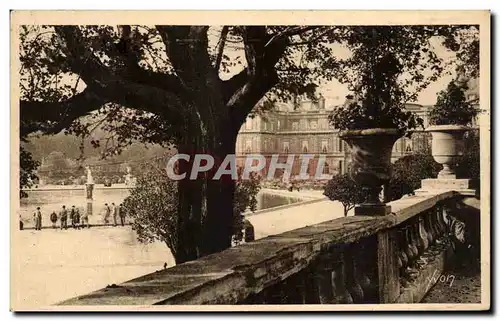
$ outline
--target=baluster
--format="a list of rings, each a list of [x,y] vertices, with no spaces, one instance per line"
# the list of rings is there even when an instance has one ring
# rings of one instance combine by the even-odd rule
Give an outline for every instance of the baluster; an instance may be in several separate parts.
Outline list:
[[[345,269],[347,290],[351,295],[354,303],[363,303],[364,293],[362,288],[358,279],[359,276],[356,271],[357,269],[357,264],[355,258],[355,248],[357,249],[360,247],[353,244],[347,246],[344,252]]]
[[[439,208],[440,207],[436,206],[433,209],[432,215],[432,219],[435,232],[436,238],[435,242],[440,239],[442,238],[442,234],[443,234],[438,218]]]
[[[439,238],[439,232],[438,227],[436,221],[436,207],[433,207],[433,208],[429,210],[429,219],[428,217],[429,226],[432,232],[433,238],[433,245]]]
[[[398,265],[400,273],[398,274],[400,275],[399,279],[400,285],[403,285],[403,287],[408,283],[404,281],[407,276],[406,269],[409,264],[409,258],[407,253],[409,253],[407,235],[407,231],[406,226],[399,228],[397,232],[398,240]]]
[[[414,263],[418,257],[419,253],[418,246],[418,234],[416,229],[417,227],[415,219],[412,219],[412,220],[408,222],[408,227],[409,233],[411,240],[410,246],[412,253],[411,262]]]
[[[431,218],[432,214],[432,210],[430,210],[425,212],[424,212],[422,216],[423,216],[423,225],[427,233],[428,246],[431,246],[433,243],[435,239],[435,233],[432,228]]]
[[[319,304],[331,304],[335,303],[334,296],[334,285],[332,276],[333,268],[333,263],[331,259],[331,255],[328,254],[321,257],[316,265],[315,274],[314,272],[315,277],[314,282],[318,298]]]
[[[374,262],[370,260],[370,250],[374,251],[374,249],[367,248],[368,240],[366,240],[359,244],[359,250],[355,256],[356,272],[358,280],[363,292],[363,297],[364,303],[376,303],[377,299],[377,284],[376,286],[374,276],[369,271],[373,272]]]
[[[353,299],[351,295],[348,291],[346,287],[346,279],[345,270],[344,257],[343,253],[339,253],[339,259],[337,267],[333,270],[334,290],[334,299],[336,303],[341,304],[353,304]]]
[[[440,249],[444,249],[448,241],[448,228],[443,215],[444,215],[444,206],[440,204],[437,208],[436,213],[436,219],[440,227],[440,236],[439,245]]]
[[[418,236],[418,225],[416,219],[412,219],[407,222],[405,229],[406,230],[405,239],[408,245],[407,249],[408,251],[408,264],[405,268],[400,275],[403,277],[400,279],[402,287],[408,287],[410,281],[414,280],[418,275],[418,270],[414,267],[419,265],[419,254],[418,243],[419,245]]]
[[[416,227],[418,232],[418,251],[419,255],[422,255],[429,245],[427,237],[427,234],[424,227],[423,221],[423,217],[421,216],[420,215],[417,219]]]
[[[286,295],[286,303],[293,304],[305,304],[306,296],[306,286],[305,277],[307,277],[306,271],[303,270],[288,278],[284,280],[284,284],[283,288]]]
[[[403,228],[399,228],[397,232],[398,238],[398,266],[401,272],[403,272],[406,267],[407,265],[408,267],[409,260],[407,255],[405,251],[406,250],[408,246],[406,242],[405,236],[405,232]]]
[[[446,236],[446,224],[444,223],[443,216],[443,207],[442,205],[438,205],[436,208],[436,218],[439,228],[441,238],[442,237]]]

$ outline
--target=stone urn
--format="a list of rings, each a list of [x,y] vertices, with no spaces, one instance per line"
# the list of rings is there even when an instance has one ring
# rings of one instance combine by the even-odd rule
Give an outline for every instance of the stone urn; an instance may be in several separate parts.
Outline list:
[[[390,214],[390,206],[385,205],[380,199],[380,193],[384,184],[388,183],[391,177],[391,161],[392,149],[395,142],[402,136],[403,132],[397,129],[389,128],[371,128],[373,129],[355,130],[348,130],[340,133],[338,136],[349,144],[351,156],[351,166],[349,172],[350,176],[358,185],[362,186],[365,196],[365,202],[355,207],[355,215],[361,215],[378,216]]]
[[[457,162],[463,153],[463,139],[464,133],[469,129],[465,126],[459,125],[435,125],[427,128],[426,131],[431,133],[432,137],[432,155],[435,161],[443,166],[443,168],[438,174],[438,178],[447,179],[455,179],[456,177],[454,167]]]

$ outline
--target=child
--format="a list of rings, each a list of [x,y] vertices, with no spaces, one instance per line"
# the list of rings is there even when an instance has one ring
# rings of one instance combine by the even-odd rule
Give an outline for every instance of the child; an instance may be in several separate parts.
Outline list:
[[[51,223],[52,221],[52,227],[55,229],[56,228],[57,216],[56,212],[54,210],[50,217]]]

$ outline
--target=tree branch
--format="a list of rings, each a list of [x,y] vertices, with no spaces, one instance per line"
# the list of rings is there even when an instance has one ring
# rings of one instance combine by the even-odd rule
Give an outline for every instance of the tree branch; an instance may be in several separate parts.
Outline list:
[[[290,27],[285,30],[274,35],[269,39],[265,45],[265,47],[270,46],[273,42],[282,40],[282,39],[301,34],[314,29],[320,28],[320,26],[297,26],[295,27]]]
[[[24,137],[29,134],[38,131],[42,131],[46,133],[56,133],[67,127],[69,127],[74,120],[100,108],[108,101],[96,95],[87,88],[82,92],[62,102],[50,102],[30,101],[20,100],[21,136]]]
[[[249,26],[244,29],[243,36],[248,67],[243,71],[233,77],[225,83],[226,92],[231,93],[227,103],[227,107],[231,109],[233,121],[235,122],[235,128],[239,128],[246,118],[248,114],[260,100],[278,81],[278,77],[275,66],[278,61],[284,53],[289,39],[285,37],[278,39],[277,37],[271,44],[266,47],[269,37],[266,32],[266,28],[262,26]]]
[[[218,73],[222,59],[223,54],[225,45],[225,43],[229,30],[228,26],[223,26],[221,33],[221,36],[219,42],[217,46],[217,54],[215,64],[215,69]]]
[[[66,41],[66,48],[65,52],[72,71],[81,76],[89,88],[104,101],[111,101],[135,109],[139,109],[161,115],[176,113],[183,116],[183,110],[180,97],[186,96],[182,85],[178,77],[172,74],[168,75],[145,70],[131,63],[125,70],[113,72],[99,61],[84,43],[80,32],[76,26],[56,26],[56,31]],[[124,28],[122,36],[126,36],[128,28]]]

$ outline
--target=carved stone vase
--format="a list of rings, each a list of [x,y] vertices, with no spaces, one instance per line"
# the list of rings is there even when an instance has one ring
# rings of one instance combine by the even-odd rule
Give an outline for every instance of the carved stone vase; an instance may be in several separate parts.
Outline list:
[[[450,179],[454,179],[456,178],[454,166],[462,155],[463,153],[463,139],[464,133],[469,130],[466,126],[456,125],[435,125],[427,128],[426,131],[431,133],[432,137],[432,155],[435,161],[443,166],[443,168],[438,174],[438,178]]]
[[[383,185],[389,182],[391,175],[391,157],[393,145],[403,134],[400,130],[387,128],[371,128],[373,129],[355,130],[348,130],[340,133],[340,138],[347,142],[350,148],[351,158],[351,164],[349,172],[351,178],[362,187],[366,198],[364,202],[355,207],[355,215],[380,216],[390,214],[391,208],[382,202],[379,196]]]

